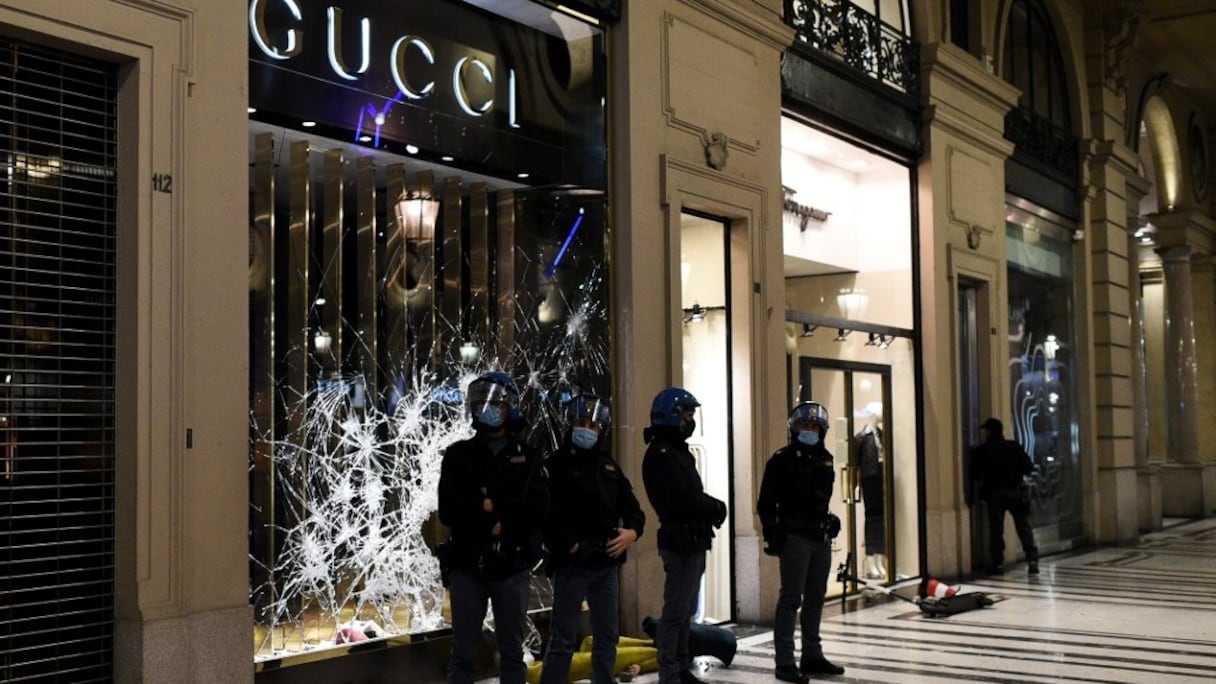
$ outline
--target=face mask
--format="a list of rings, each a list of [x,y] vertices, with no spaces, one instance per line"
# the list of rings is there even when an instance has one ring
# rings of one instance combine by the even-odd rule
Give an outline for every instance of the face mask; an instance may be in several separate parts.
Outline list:
[[[502,426],[504,421],[503,411],[494,406],[484,406],[481,410],[478,416],[478,422],[482,425],[491,428],[497,428]]]
[[[685,438],[690,437],[695,432],[696,426],[696,420],[688,420],[681,423],[680,429],[681,433]]]
[[[596,431],[585,427],[574,427],[572,430],[571,439],[572,443],[578,448],[588,450],[594,447],[598,441],[599,435]]]
[[[798,441],[803,444],[809,446],[814,446],[818,444],[820,440],[819,435],[813,431],[809,430],[803,430],[798,432],[797,437]]]

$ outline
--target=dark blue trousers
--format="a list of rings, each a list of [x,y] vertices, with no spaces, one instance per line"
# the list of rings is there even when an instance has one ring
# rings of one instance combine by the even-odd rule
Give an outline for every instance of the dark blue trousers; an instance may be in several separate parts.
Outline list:
[[[690,669],[692,661],[689,648],[689,631],[692,617],[696,610],[701,581],[706,565],[706,552],[681,553],[660,549],[659,553],[663,562],[665,577],[663,606],[656,637],[659,665],[659,684],[680,684],[680,672]]]
[[[585,598],[589,607],[593,641],[592,652],[592,684],[614,684],[613,673],[619,636],[619,566],[614,564],[608,568],[590,569],[573,566],[557,570],[553,579],[554,595],[549,638],[540,680],[540,684],[567,684],[572,655],[577,646],[577,631],[582,602]]]
[[[814,660],[823,656],[820,640],[820,624],[831,561],[830,544],[798,534],[789,534],[780,555],[780,591],[774,619],[775,664],[779,667],[796,665],[794,635],[795,619],[801,607],[801,643],[803,660]]]
[[[449,580],[449,593],[452,617],[452,649],[448,672],[448,684],[473,684],[475,675],[474,662],[477,645],[485,619],[487,603],[493,607],[495,633],[499,654],[500,684],[525,684],[526,668],[523,657],[523,645],[530,574],[526,569],[499,580],[488,580],[469,570],[452,569]]]

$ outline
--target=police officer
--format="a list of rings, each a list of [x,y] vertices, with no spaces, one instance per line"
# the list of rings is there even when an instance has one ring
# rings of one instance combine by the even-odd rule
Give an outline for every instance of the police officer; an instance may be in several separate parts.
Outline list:
[[[1038,551],[1028,516],[1030,503],[1023,498],[1021,490],[1024,476],[1034,471],[1034,464],[1019,443],[1004,438],[1002,422],[993,417],[986,420],[980,427],[981,443],[973,448],[971,475],[978,484],[980,497],[986,503],[989,526],[990,555],[994,573],[1001,574],[1004,570],[1004,519],[1006,510],[1013,516],[1015,528],[1027,560],[1029,574],[1038,574]]]
[[[473,380],[467,389],[466,402],[475,432],[473,437],[451,445],[444,452],[438,491],[439,519],[452,530],[445,555],[452,617],[452,649],[447,681],[452,684],[468,684],[474,681],[474,657],[488,602],[492,603],[500,667],[500,679],[503,684],[524,684],[523,640],[531,569],[541,558],[543,525],[549,506],[547,475],[536,452],[515,437],[522,426],[518,388],[506,373],[488,372]]]
[[[595,395],[584,394],[573,397],[565,407],[566,430],[561,447],[547,459],[552,506],[547,530],[554,595],[549,637],[540,684],[567,684],[572,654],[575,650],[581,605],[585,598],[589,607],[593,643],[591,660],[593,684],[612,684],[619,632],[619,566],[625,561],[627,549],[642,535],[645,517],[627,478],[603,446],[610,423],[609,404]]]
[[[789,444],[776,451],[766,464],[757,505],[766,544],[765,553],[780,557],[780,591],[774,618],[775,676],[783,681],[805,684],[811,675],[840,675],[845,669],[825,660],[820,641],[820,625],[831,559],[831,540],[840,532],[840,519],[829,511],[834,482],[834,458],[824,445],[829,417],[826,408],[815,402],[803,402],[794,407],[787,421]],[[801,657],[799,666],[795,667],[794,628],[796,615],[801,607]]]
[[[694,433],[696,408],[700,405],[692,394],[680,387],[669,387],[659,392],[652,402],[651,426],[642,433],[648,445],[643,462],[643,478],[648,497],[659,518],[657,542],[665,573],[662,611],[657,632],[656,644],[659,662],[659,684],[699,684],[700,680],[690,670],[692,662],[688,644],[690,625],[715,528],[721,526],[728,514],[725,503],[707,494],[686,441]]]

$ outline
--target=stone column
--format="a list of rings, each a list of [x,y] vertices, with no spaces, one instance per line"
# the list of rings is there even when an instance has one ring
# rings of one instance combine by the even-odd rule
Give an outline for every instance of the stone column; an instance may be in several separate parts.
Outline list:
[[[1208,512],[1212,492],[1208,482],[1211,478],[1200,462],[1198,432],[1198,372],[1195,342],[1191,260],[1194,249],[1188,244],[1167,239],[1158,252],[1162,259],[1166,301],[1165,312],[1164,352],[1167,428],[1167,460],[1161,472],[1163,516],[1202,517]]]
[[[1213,255],[1208,252],[1193,255],[1190,266],[1191,271],[1193,332],[1195,343],[1195,355],[1197,398],[1196,408],[1197,440],[1197,461],[1206,464],[1216,463],[1216,409],[1216,345],[1211,344],[1216,338],[1216,311],[1213,272]]]
[[[1200,439],[1207,429],[1200,424],[1211,421],[1213,395],[1209,388],[1199,387],[1213,383],[1213,368],[1203,368],[1204,357],[1199,354],[1197,339],[1211,340],[1214,335],[1211,272],[1207,265],[1216,249],[1216,220],[1192,209],[1178,209],[1151,215],[1146,218],[1157,228],[1157,253],[1161,256],[1165,290],[1165,324],[1163,347],[1165,375],[1162,379],[1166,389],[1167,459],[1161,467],[1163,514],[1169,516],[1199,517],[1210,515],[1216,507],[1216,464],[1211,457],[1215,445]]]
[[[1177,245],[1158,250],[1162,258],[1166,295],[1165,356],[1165,375],[1168,433],[1167,450],[1169,461],[1176,463],[1191,464],[1198,463],[1197,384],[1197,367],[1194,332],[1194,316],[1192,307],[1191,246]]]

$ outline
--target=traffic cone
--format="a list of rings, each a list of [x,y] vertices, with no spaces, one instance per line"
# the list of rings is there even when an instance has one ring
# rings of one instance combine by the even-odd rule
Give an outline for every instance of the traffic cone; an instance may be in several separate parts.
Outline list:
[[[922,581],[919,588],[919,595],[922,599],[927,598],[941,599],[951,597],[959,593],[960,587],[948,585],[930,577],[925,577]]]

